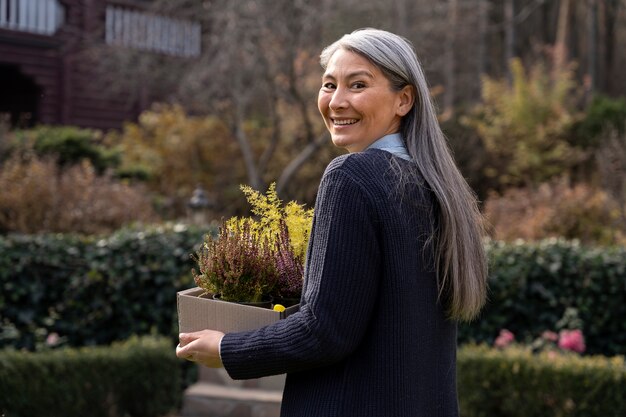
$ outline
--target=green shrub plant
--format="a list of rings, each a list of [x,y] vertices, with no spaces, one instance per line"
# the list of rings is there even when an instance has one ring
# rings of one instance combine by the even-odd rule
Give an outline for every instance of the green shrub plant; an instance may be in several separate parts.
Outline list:
[[[12,153],[21,154],[32,151],[39,157],[52,157],[59,165],[65,167],[78,164],[87,159],[100,175],[107,170],[116,168],[121,163],[121,155],[119,149],[105,145],[102,133],[96,130],[79,128],[72,126],[52,126],[42,125],[31,129],[14,131],[10,139]]]
[[[626,247],[621,246],[607,247],[593,247],[581,245],[577,242],[557,239],[549,239],[533,243],[519,241],[514,243],[490,242],[486,246],[490,258],[489,275],[490,295],[485,309],[476,321],[459,327],[460,342],[474,341],[492,343],[502,328],[513,332],[521,342],[530,342],[547,330],[558,330],[557,325],[573,308],[580,323],[580,329],[584,331],[588,354],[624,355],[626,351],[626,322],[620,318],[626,317],[626,305],[623,301],[626,297]]]
[[[0,348],[9,346],[34,350],[45,347],[49,335],[58,335],[58,344],[74,346],[105,345],[117,340],[124,340],[135,334],[142,335],[154,333],[177,337],[175,300],[177,291],[193,286],[191,271],[193,263],[189,255],[195,251],[209,229],[175,224],[161,226],[122,229],[108,236],[90,237],[62,234],[18,235],[0,236]]]
[[[144,337],[131,339],[123,343],[116,343],[111,346],[54,349],[34,353],[9,349],[0,350],[0,415],[7,417],[41,416],[52,417],[161,417],[178,408],[180,404],[182,391],[180,362],[176,357],[170,340],[163,338]]]
[[[582,356],[572,353],[561,354],[550,351],[535,353],[528,347],[514,346],[499,350],[485,345],[465,345],[458,351],[458,380],[461,415],[468,417],[533,417],[556,416],[583,417],[616,417],[626,415],[626,369],[623,356],[608,357],[598,356]]]

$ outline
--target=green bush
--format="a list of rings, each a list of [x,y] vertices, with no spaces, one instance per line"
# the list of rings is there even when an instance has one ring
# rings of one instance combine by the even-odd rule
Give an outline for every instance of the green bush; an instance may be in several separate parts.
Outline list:
[[[75,349],[66,348],[35,353],[11,350],[0,351],[0,415],[7,417],[43,416],[52,417],[105,417],[118,416],[155,417],[163,416],[180,406],[182,389],[180,367],[170,341],[166,339],[144,338],[134,338],[126,342],[115,344],[110,347],[94,347]]]
[[[608,131],[614,130],[621,136],[626,130],[626,98],[615,99],[604,96],[596,96],[592,101],[586,110],[584,117],[572,125],[572,137],[574,142],[579,145],[585,147],[598,147],[602,141],[602,135]]]
[[[54,157],[61,166],[76,165],[86,158],[96,168],[99,173],[103,173],[106,169],[117,167],[121,161],[121,156],[118,150],[103,145],[101,132],[69,126],[40,126],[32,129],[15,131],[13,145],[14,150],[33,150],[39,157],[48,156]]]
[[[176,336],[176,291],[193,286],[191,271],[193,263],[189,255],[197,250],[207,230],[179,225],[172,225],[142,229],[123,229],[107,237],[84,237],[57,234],[0,236],[0,315],[1,319],[0,347],[11,346],[33,350],[45,346],[49,335],[59,335],[59,343],[72,346],[105,345],[117,340],[124,340],[133,335],[155,334]]]
[[[573,354],[563,355],[551,353],[533,354],[528,349],[508,348],[502,351],[481,346],[464,346],[458,352],[458,383],[461,414],[466,417],[532,417],[555,416],[588,417],[614,417],[626,415],[626,370],[623,357],[580,357]]]
[[[489,285],[490,289],[488,304],[478,320],[470,324],[459,326],[460,341],[492,342],[502,328],[506,328],[515,334],[518,341],[529,341],[537,337],[545,330],[556,330],[557,324],[563,317],[567,309],[574,308],[581,323],[587,346],[587,352],[593,354],[616,355],[626,353],[626,321],[619,319],[626,316],[626,247],[599,248],[585,247],[573,242],[555,239],[532,243],[520,243],[506,244],[499,242],[490,243],[487,248],[490,259]]]

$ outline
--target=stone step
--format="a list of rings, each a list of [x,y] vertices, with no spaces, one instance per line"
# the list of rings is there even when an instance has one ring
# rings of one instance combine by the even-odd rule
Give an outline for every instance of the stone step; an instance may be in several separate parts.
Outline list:
[[[256,379],[246,380],[232,380],[224,368],[209,368],[202,366],[198,366],[199,374],[198,382],[204,382],[219,385],[229,386],[243,388],[255,388],[269,390],[282,391],[285,383],[285,375],[278,375]]]
[[[180,413],[181,417],[279,417],[282,398],[282,391],[253,388],[247,388],[232,386],[226,386],[218,384],[205,382],[199,382],[185,389],[182,409]]]

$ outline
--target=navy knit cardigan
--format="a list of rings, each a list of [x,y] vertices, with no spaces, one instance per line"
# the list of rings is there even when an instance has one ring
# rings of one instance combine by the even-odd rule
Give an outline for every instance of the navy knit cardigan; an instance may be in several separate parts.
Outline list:
[[[432,249],[428,243],[432,233],[435,206],[432,194],[425,186],[413,183],[399,188],[397,167],[406,169],[409,162],[376,148],[342,156],[330,162],[322,179],[318,193],[305,270],[305,282],[300,311],[281,321],[254,331],[227,334],[222,340],[221,355],[226,370],[233,379],[246,379],[287,373],[281,412],[282,417],[419,417],[458,417],[456,382],[456,323],[446,320],[442,307],[437,301],[437,288]]]

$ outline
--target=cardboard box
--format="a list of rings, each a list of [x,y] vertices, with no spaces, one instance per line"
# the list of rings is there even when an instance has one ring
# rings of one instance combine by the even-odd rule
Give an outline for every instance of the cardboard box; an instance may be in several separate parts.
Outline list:
[[[285,318],[299,310],[299,305],[291,306],[281,313],[270,309],[263,308],[216,300],[209,295],[199,297],[205,291],[198,287],[194,287],[177,293],[177,301],[179,328],[179,332],[190,332],[208,329],[229,332],[252,330],[275,322]]]

